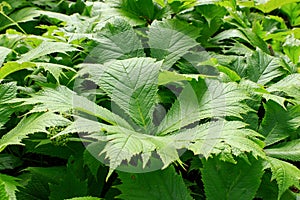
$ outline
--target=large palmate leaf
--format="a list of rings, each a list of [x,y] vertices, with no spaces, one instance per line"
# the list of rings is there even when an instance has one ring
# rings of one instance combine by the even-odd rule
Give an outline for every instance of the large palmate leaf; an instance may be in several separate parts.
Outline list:
[[[97,122],[81,118],[77,118],[73,123],[57,136],[65,134],[79,132],[90,133],[89,138],[93,138],[99,141],[104,142],[102,147],[96,148],[100,155],[104,154],[107,160],[111,170],[108,176],[110,176],[113,170],[119,167],[125,161],[129,162],[137,155],[141,155],[141,162],[138,167],[130,166],[136,170],[142,170],[146,171],[152,168],[151,163],[156,157],[157,169],[166,167],[171,163],[179,159],[179,154],[177,150],[182,149],[190,149],[197,155],[204,155],[206,158],[213,154],[221,154],[225,160],[235,162],[231,154],[238,156],[250,151],[255,156],[265,157],[262,151],[262,143],[258,138],[262,137],[254,131],[245,128],[246,124],[239,122],[217,122],[209,123],[171,135],[159,136],[155,136],[143,134],[118,126],[112,126],[101,124]]]
[[[158,21],[154,21],[151,25],[149,31],[149,45],[151,49],[151,56],[160,60],[164,60],[163,69],[167,69],[171,68],[174,63],[187,53],[188,50],[198,45],[195,40],[199,34],[199,30],[195,27],[194,27],[187,23],[177,20],[171,19],[173,20]]]
[[[0,152],[3,151],[6,146],[11,145],[23,145],[20,141],[28,136],[26,135],[32,134],[38,132],[42,132],[47,133],[49,132],[45,129],[48,127],[55,126],[66,126],[69,122],[70,121],[66,119],[59,115],[47,112],[48,113],[36,113],[22,119],[16,127],[4,135],[0,140]]]
[[[220,154],[224,160],[235,162],[232,156],[233,155],[237,156],[242,155],[246,152],[250,152],[255,156],[265,157],[262,151],[262,143],[259,139],[260,135],[253,131],[248,129],[244,129],[245,124],[238,122],[214,122],[198,126],[194,128],[173,135],[161,137],[157,136],[150,136],[124,130],[117,129],[115,134],[108,135],[105,139],[108,142],[104,149],[109,159],[110,157],[117,163],[111,163],[117,166],[123,160],[128,160],[134,155],[140,153],[144,153],[143,158],[143,165],[146,166],[151,152],[156,151],[162,161],[164,168],[172,162],[178,159],[177,149],[182,149],[186,148],[194,152],[195,155],[202,155],[207,158],[213,154]],[[108,129],[108,132],[113,131]]]
[[[246,92],[240,89],[237,84],[233,83],[221,83],[220,81],[207,79],[205,82],[202,78],[197,81],[192,81],[191,84],[185,87],[178,98],[175,102],[158,128],[158,133],[161,135],[168,133],[195,122],[201,119],[216,117],[220,117],[231,116],[240,117],[240,114],[248,111],[248,108],[244,105],[239,102],[248,98]]]
[[[133,58],[131,59],[123,60],[105,64],[105,70],[102,75],[99,79],[99,84],[102,89],[106,91],[111,98],[113,102],[114,102],[129,115],[134,122],[143,128],[145,132],[148,132],[147,128],[151,127],[152,119],[152,115],[154,108],[156,97],[158,77],[159,70],[162,63],[149,58]]]
[[[299,184],[300,176],[300,170],[295,166],[287,162],[276,159],[277,158],[268,157],[267,161],[268,163],[267,167],[271,169],[272,173],[272,180],[276,179],[279,191],[278,194],[278,199],[280,199],[281,195],[290,187],[295,187],[299,189],[300,189],[300,182]]]
[[[98,42],[98,44],[89,55],[87,59],[87,62],[99,63],[103,63],[115,59],[123,59],[133,57],[140,57],[144,56],[143,46],[140,40],[136,34],[131,26],[125,20],[117,19],[111,23],[107,23],[105,27],[98,35],[94,37],[94,40]]]
[[[248,66],[247,67],[247,76],[250,80],[258,83],[264,85],[266,84],[276,77],[284,75],[284,73],[281,68],[280,64],[279,59],[276,58],[269,55],[265,53],[260,50],[256,50],[251,56],[252,57],[248,57],[247,62]]]
[[[238,164],[228,163],[218,160],[218,156],[213,158],[209,158],[206,162],[205,160],[202,171],[202,179],[204,183],[205,194],[208,200],[216,200],[214,199],[223,200],[227,199],[234,200],[238,200],[242,199],[247,200],[252,200],[255,196],[257,190],[260,184],[260,180],[263,174],[263,164],[261,160],[251,159],[250,163],[243,160],[243,158],[238,159]]]
[[[77,51],[77,49],[75,48],[70,44],[62,42],[55,42],[43,41],[39,46],[22,55],[18,62],[27,62],[41,57],[52,53],[65,53],[71,51]]]
[[[0,198],[2,200],[11,200],[16,199],[16,197],[15,193],[17,190],[17,186],[20,186],[20,184],[16,181],[20,180],[14,177],[3,174],[0,174]],[[2,191],[1,192],[1,187],[2,189]],[[2,194],[3,196],[3,197],[1,196]],[[3,189],[2,187],[1,186],[3,186]]]
[[[283,159],[285,160],[300,161],[300,141],[298,138],[297,140],[293,140],[286,143],[281,144],[270,148],[265,149],[266,154],[272,157]]]
[[[119,197],[125,200],[138,200],[142,199],[147,200],[162,200],[160,199],[169,200],[177,199],[184,200],[192,200],[190,193],[187,189],[181,176],[176,173],[174,167],[170,167],[162,171],[150,172],[151,173],[134,174],[119,172],[118,173],[122,183],[121,185],[117,185],[117,188],[123,193]]]
[[[292,135],[300,125],[299,119],[300,117],[300,107],[298,106],[290,107],[286,109],[283,108],[283,107],[276,103],[272,101],[269,101],[263,105],[266,111],[266,113],[260,126],[259,131],[264,137],[265,135],[265,142],[267,146],[271,145],[284,139]]]

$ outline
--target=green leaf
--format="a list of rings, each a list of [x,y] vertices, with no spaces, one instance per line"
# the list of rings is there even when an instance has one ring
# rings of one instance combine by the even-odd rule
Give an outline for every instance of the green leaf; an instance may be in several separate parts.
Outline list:
[[[257,47],[259,48],[265,53],[269,54],[270,52],[270,50],[269,50],[266,42],[260,37],[250,29],[241,29],[241,30],[245,36],[249,39],[250,43],[253,47]]]
[[[277,184],[275,180],[271,181],[271,172],[267,171],[263,175],[260,187],[257,192],[256,197],[260,198],[264,200],[273,200],[277,198],[278,194],[278,188]]]
[[[15,108],[12,105],[6,104],[8,101],[16,97],[17,91],[17,86],[15,82],[8,82],[10,83],[1,84],[0,87],[0,117],[1,115],[0,122],[0,129],[3,127],[6,122],[8,122],[9,119],[11,115],[15,112]]]
[[[203,77],[201,75],[195,74],[181,74],[177,73],[174,71],[168,71],[164,70],[159,73],[158,81],[158,85],[167,85],[169,83],[183,81],[192,81],[190,80],[194,79],[198,80],[199,77]]]
[[[286,99],[282,97],[276,95],[270,94],[264,91],[260,92],[258,92],[259,95],[260,93],[265,100],[266,98],[266,101],[272,100],[273,101],[280,105],[283,108],[287,107],[284,105],[286,101]]]
[[[200,111],[199,109],[201,108],[198,102],[198,98],[196,93],[195,93],[194,89],[191,85],[187,85],[183,90],[166,115],[159,125],[157,131],[157,135],[165,135],[174,131],[178,130],[183,127],[193,123],[199,120],[200,120]],[[201,79],[199,86],[200,90],[206,87],[205,82]]]
[[[233,116],[241,118],[240,114],[245,112],[249,109],[244,105],[239,102],[248,98],[244,90],[239,89],[238,85],[234,83],[222,83],[217,80],[206,79],[206,82],[200,78],[198,82],[194,81],[191,82],[191,85],[187,85],[183,90],[159,126],[158,131],[159,135],[163,135],[170,132],[180,129],[180,128],[195,122],[199,120],[207,118],[218,117]]]
[[[88,186],[87,181],[88,180],[82,181],[76,177],[77,176],[69,171],[66,174],[59,184],[55,185],[56,184],[50,184],[50,195],[49,199],[51,200],[64,199],[75,197],[86,196],[87,194],[87,190]]]
[[[21,164],[22,166],[22,160],[21,162],[20,158],[13,156],[15,155],[9,154],[0,154],[0,170],[15,169],[15,168],[20,166]]]
[[[175,199],[186,200],[192,200],[190,193],[187,189],[181,176],[176,173],[174,167],[170,167],[162,171],[150,172],[149,173],[133,174],[128,173],[118,172],[120,178],[123,184],[115,186],[123,193],[119,197],[125,200],[138,200],[142,199],[147,200],[171,200]]]
[[[5,78],[7,76],[17,71],[23,70],[24,69],[28,69],[36,67],[37,66],[33,63],[29,62],[17,63],[19,62],[8,62],[4,64],[3,67],[0,68],[0,80]]]
[[[96,155],[105,155],[105,159],[108,159],[107,163],[110,168],[109,177],[112,171],[119,167],[122,169],[140,171],[147,171],[153,169],[165,168],[171,163],[180,158],[177,150],[187,148],[191,150],[197,155],[203,155],[208,158],[211,154],[222,154],[229,159],[231,154],[240,155],[246,152],[252,152],[254,156],[264,156],[262,149],[262,143],[259,139],[261,136],[255,132],[248,129],[243,128],[247,125],[240,122],[221,122],[209,123],[171,135],[162,136],[155,136],[143,134],[118,126],[107,126],[102,125],[102,129],[98,128],[88,128],[93,126],[98,127],[102,124],[84,119],[80,126],[80,121],[76,120],[71,126],[74,127],[69,131],[67,127],[63,132],[65,134],[69,132],[82,132],[90,132],[95,134],[87,136],[103,142],[102,146],[96,145],[91,150]],[[131,163],[136,155],[141,155],[141,161],[136,166]],[[102,131],[107,132],[105,134],[100,131]],[[127,161],[127,166],[124,162]]]
[[[297,140],[293,140],[270,148],[265,149],[266,154],[272,157],[283,159],[285,160],[300,161],[300,141],[298,138]]]
[[[41,112],[45,111],[58,112],[69,112],[73,110],[83,112],[99,118],[103,120],[112,124],[117,124],[124,127],[131,128],[131,126],[123,119],[117,115],[113,113],[107,109],[98,105],[84,97],[78,95],[74,92],[64,86],[60,86],[55,89],[50,88],[46,88],[38,93],[37,94],[33,94],[31,98],[23,98],[15,99],[10,102],[23,102],[23,105],[36,105],[30,112]]]
[[[218,31],[220,27],[223,23],[223,18],[226,14],[227,12],[225,8],[224,7],[213,4],[210,4],[206,5],[196,6],[196,11],[200,13],[205,19],[206,21],[207,22],[202,25],[201,36],[201,40],[203,40],[207,39],[211,36],[216,32]]]
[[[32,199],[30,200],[35,200],[48,199],[49,193],[49,183],[47,179],[39,174],[28,174],[27,176],[23,176],[23,183],[22,187],[18,187],[18,191],[19,190],[16,194],[17,199],[23,200]]]
[[[94,30],[99,30],[109,21],[118,18],[124,19],[126,21],[132,26],[139,26],[144,25],[146,24],[146,20],[141,18],[134,13],[131,13],[123,9],[118,5],[111,5],[107,3],[101,2],[86,2],[88,6],[89,5],[92,6],[91,13],[92,16],[101,16],[100,19],[99,23],[96,25]]]
[[[91,52],[87,58],[88,62],[99,63],[103,63],[111,60],[118,59],[122,59],[134,57],[142,57],[145,55],[143,49],[142,43],[133,29],[128,22],[120,19],[116,19],[111,23],[107,23],[106,25],[97,36],[93,39],[99,43]]]
[[[132,171],[132,170],[144,172],[152,169],[156,169],[165,168],[174,161],[179,159],[179,156],[177,150],[183,148],[187,146],[189,142],[188,140],[176,138],[176,136],[167,136],[161,137],[143,134],[120,127],[107,127],[106,132],[109,133],[105,136],[101,135],[95,135],[94,137],[100,141],[106,142],[105,146],[99,155],[106,154],[105,158],[109,159],[109,163],[110,171],[108,177],[110,176],[113,170],[120,166],[123,161],[127,161],[129,165],[124,164],[122,167],[128,167],[125,169]],[[141,162],[137,166],[131,165],[130,161],[133,157],[133,156],[141,154]],[[154,152],[158,154],[159,158],[151,157]]]
[[[129,115],[134,122],[143,128],[145,132],[150,132],[149,128],[152,122],[152,116],[154,108],[156,98],[158,75],[160,67],[162,63],[149,58],[131,58],[133,59],[128,59],[105,64],[105,70],[102,77],[99,78],[99,84],[101,88],[108,93],[112,100],[114,102]]]
[[[9,200],[9,198],[6,192],[4,183],[1,183],[0,186],[0,199],[3,200]]]
[[[293,35],[290,36],[289,35],[283,45],[283,49],[285,54],[290,58],[293,63],[297,64],[299,62],[300,52],[300,40],[299,40],[293,37],[295,36]]]
[[[264,104],[265,112],[266,113],[260,126],[259,131],[264,137],[265,135],[265,140],[266,146],[268,146],[287,138],[288,137],[300,126],[300,123],[296,120],[298,120],[300,116],[299,111],[300,107],[299,106],[289,107],[287,110],[278,104],[272,101],[269,101]]]
[[[273,92],[284,92],[287,96],[292,97],[299,102],[300,102],[300,74],[292,74],[282,79],[276,83],[270,86],[267,90],[272,93]]]
[[[47,133],[49,132],[45,129],[48,127],[55,126],[66,126],[69,122],[70,121],[66,119],[59,115],[58,115],[51,113],[36,113],[38,114],[33,114],[28,117],[24,117],[15,128],[10,131],[3,136],[0,140],[0,152],[3,151],[6,146],[11,145],[23,145],[20,141],[28,136],[26,135],[32,134],[38,132],[42,132]]]
[[[249,79],[260,84],[264,85],[268,83],[275,78],[276,78],[285,74],[281,68],[280,64],[279,59],[278,59],[269,55],[265,53],[260,50],[256,50],[247,60],[247,75]]]
[[[17,181],[19,181],[20,180],[14,177],[3,174],[0,174],[0,185],[3,185],[4,187],[4,193],[7,198],[2,199],[5,200],[5,199],[9,200],[12,199],[16,199],[16,197],[15,193],[17,190],[17,186],[21,186],[20,185]],[[1,197],[0,199],[2,200]],[[1,188],[0,190],[1,192]]]
[[[103,164],[97,158],[95,155],[97,155],[102,151],[101,146],[96,143],[91,143],[93,144],[88,145],[85,150],[83,156],[84,164],[88,167],[95,178],[98,176],[98,171],[101,165]],[[103,171],[102,173],[104,173]]]
[[[103,198],[92,197],[89,196],[85,197],[77,197],[69,199],[65,199],[68,200],[100,200]]]
[[[234,57],[234,59],[229,61],[230,62],[223,63],[221,64],[229,68],[230,69],[235,71],[239,76],[240,77],[246,77],[247,73],[246,68],[247,70],[246,60],[245,58],[241,56],[236,56],[238,57]],[[227,55],[226,58],[228,58]],[[252,54],[252,51],[251,52]]]
[[[174,63],[187,53],[187,51],[193,47],[197,46],[199,44],[195,40],[199,34],[199,30],[195,27],[194,27],[189,24],[178,20],[173,19],[169,20],[159,21],[154,21],[151,25],[149,31],[149,45],[151,49],[151,56],[160,60],[164,60],[163,69],[167,70],[172,67]]]
[[[298,3],[291,3],[287,4],[283,6],[282,6],[280,10],[284,12],[286,14],[287,14],[291,25],[294,26],[300,25],[300,14],[299,10],[300,8],[300,4]],[[296,2],[295,0],[294,2]],[[298,0],[297,2],[299,2]]]
[[[252,45],[253,47],[257,47],[261,49],[263,52],[268,53],[269,51],[266,43],[258,36],[250,30],[248,29],[229,29],[220,33],[211,39],[209,41],[216,44],[220,44],[222,40],[238,38],[242,39],[243,41],[248,43]],[[244,52],[240,52],[238,53],[242,53]]]
[[[253,1],[239,1],[239,4],[242,5],[250,7],[254,7],[260,10],[265,13],[268,13],[285,5],[286,4],[292,3],[295,2],[299,2],[299,0],[287,0],[283,1],[279,0],[257,0]]]
[[[43,179],[43,182],[52,183],[59,183],[59,182],[63,175],[65,175],[66,171],[66,167],[64,166],[56,166],[52,167],[29,167],[24,170],[27,171],[34,175],[39,177]]]
[[[220,154],[225,161],[234,162],[233,156],[240,156],[251,152],[253,156],[265,157],[264,153],[261,148],[262,148],[264,144],[260,139],[262,136],[254,131],[249,129],[245,129],[246,124],[236,121],[227,122],[225,121],[219,121],[215,122],[210,122],[182,132],[176,135],[177,138],[182,138],[186,140],[191,142],[188,148],[189,150],[193,151],[195,155],[202,155],[207,158],[214,154]]]
[[[18,62],[27,62],[41,57],[52,53],[65,53],[69,51],[79,51],[70,44],[62,42],[57,42],[43,41],[39,46],[22,55]]]
[[[7,56],[11,51],[11,49],[5,47],[1,47],[0,45],[0,69]]]
[[[277,158],[268,157],[267,163],[268,161],[268,163],[267,167],[271,169],[272,173],[272,180],[276,179],[278,186],[279,191],[278,194],[278,200],[279,200],[282,195],[289,187],[293,186],[299,189],[300,189],[300,182],[299,184],[300,176],[300,170],[295,166],[287,162],[276,159]]]
[[[75,118],[73,122],[67,127],[64,130],[52,137],[53,138],[68,134],[73,133],[87,133],[91,134],[100,132],[100,131],[106,127],[106,125],[102,124],[97,121],[81,117],[73,117]]]
[[[221,200],[225,199],[236,200],[244,199],[245,200],[252,200],[255,196],[256,192],[259,187],[263,173],[263,165],[261,160],[250,159],[250,163],[246,161],[242,158],[239,158],[237,164],[227,163],[222,161],[217,157],[213,157],[204,162],[202,171],[202,180],[204,183],[204,187],[206,198],[209,200],[214,200],[216,199]]]
[[[17,86],[16,82],[8,82],[10,83],[1,84],[0,87],[0,104],[4,104],[8,101],[16,97],[17,91]]]
[[[268,1],[262,0],[258,0],[255,2],[258,2],[255,7],[264,12],[264,13],[268,13],[275,9],[279,8],[284,5],[287,4],[295,2],[299,2],[299,0],[289,0],[285,1],[275,0],[266,0]]]
[[[211,39],[210,42],[218,44],[219,42],[220,44],[222,40],[230,39],[235,38],[239,38],[249,43],[251,43],[247,37],[245,36],[243,32],[237,29],[230,29],[226,30],[220,33]]]
[[[63,74],[63,69],[70,71],[76,72],[73,68],[58,64],[52,63],[38,62],[34,62],[34,63],[37,67],[41,67],[43,68],[50,73],[51,73],[58,83],[59,83],[59,79],[64,73]]]
[[[73,19],[72,16],[67,15],[62,13],[54,12],[42,10],[39,10],[37,11],[39,15],[44,15],[49,17],[50,18],[58,19],[59,20],[68,24],[72,24],[73,20],[72,22]]]
[[[8,19],[3,16],[1,16],[0,25],[0,31],[1,31],[5,29],[10,26],[15,25],[15,23],[19,23],[26,22],[34,20],[34,18],[39,16],[37,9],[34,7],[27,7],[16,11],[9,15],[9,16],[14,22]]]
[[[12,106],[6,105],[1,105],[0,110],[0,117],[1,115],[0,122],[0,130],[9,120],[11,115],[15,112],[14,108],[10,107]]]
[[[155,15],[158,11],[155,6],[152,0],[138,0],[134,1],[128,0],[122,0],[121,3],[120,7],[124,10],[134,14],[137,16],[144,18],[148,20],[153,20],[155,16]]]
[[[218,70],[223,73],[227,75],[230,79],[231,81],[235,82],[240,81],[241,77],[234,71],[227,67],[221,66],[217,66]]]

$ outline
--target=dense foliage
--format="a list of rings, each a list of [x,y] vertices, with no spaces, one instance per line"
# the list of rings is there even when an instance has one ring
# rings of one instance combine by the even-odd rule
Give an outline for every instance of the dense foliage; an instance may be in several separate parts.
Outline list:
[[[0,200],[15,199],[34,200],[49,199],[54,200],[67,199],[90,200],[99,199],[152,200],[225,199],[236,200],[259,199],[270,200],[281,199],[285,200],[296,199],[300,189],[300,76],[299,72],[300,42],[300,5],[297,0],[256,0],[252,1],[232,0],[110,0],[104,1],[4,0],[0,4]]]

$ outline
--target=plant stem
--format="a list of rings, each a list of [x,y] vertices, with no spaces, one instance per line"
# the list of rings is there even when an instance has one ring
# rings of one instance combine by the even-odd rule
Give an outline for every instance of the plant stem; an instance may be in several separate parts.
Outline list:
[[[26,31],[15,21],[7,15],[2,11],[0,11],[0,15],[1,14],[5,17],[20,29],[23,33],[27,35]]]

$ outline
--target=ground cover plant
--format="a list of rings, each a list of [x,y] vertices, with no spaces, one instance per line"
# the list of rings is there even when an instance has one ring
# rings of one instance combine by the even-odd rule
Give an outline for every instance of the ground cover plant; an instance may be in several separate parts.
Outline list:
[[[84,200],[105,199],[144,200],[221,199],[238,200],[243,199],[286,200],[299,198],[300,184],[300,77],[299,73],[300,39],[300,3],[296,0],[255,0],[251,1],[233,0],[110,0],[102,1],[32,0],[0,1],[0,200],[16,199],[33,200],[48,199],[52,200],[69,199]]]

